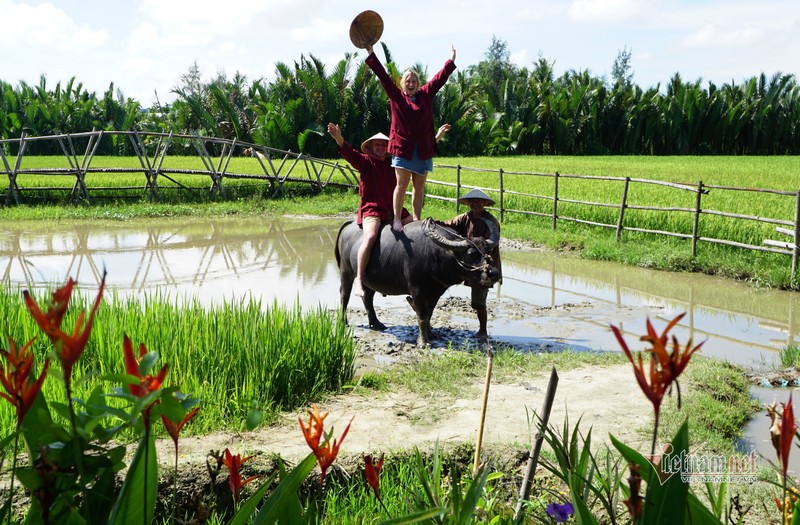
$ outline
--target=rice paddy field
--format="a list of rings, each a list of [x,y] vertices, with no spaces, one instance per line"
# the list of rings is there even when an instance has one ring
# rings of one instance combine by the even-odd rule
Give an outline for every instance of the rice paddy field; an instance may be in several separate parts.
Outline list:
[[[498,201],[492,212],[501,219],[504,237],[529,240],[554,249],[568,249],[584,257],[616,261],[660,269],[703,272],[752,281],[763,286],[797,289],[790,249],[766,245],[765,241],[790,242],[791,238],[775,229],[794,230],[797,226],[798,192],[800,188],[800,157],[666,157],[612,156],[604,157],[524,156],[516,157],[436,158],[434,170],[429,176],[425,213],[444,220],[456,213],[455,196],[478,186]],[[166,173],[158,178],[156,195],[151,195],[138,157],[95,157],[88,168],[113,172],[88,172],[85,179],[91,206],[47,206],[87,202],[70,194],[75,182],[75,175],[32,174],[28,172],[69,168],[66,157],[23,157],[17,181],[24,206],[0,208],[0,219],[44,218],[48,216],[124,218],[133,214],[260,213],[267,211],[325,214],[352,213],[359,199],[351,189],[355,180],[342,159],[259,158],[239,156],[217,160],[216,171],[224,170],[221,195],[211,194],[212,179],[198,156],[165,157],[161,168]],[[208,212],[196,210],[198,203],[214,203]],[[8,191],[8,180],[0,181],[0,192]]]
[[[158,352],[160,366],[169,365],[168,384],[177,385],[182,393],[203,400],[204,409],[198,415],[192,431],[200,434],[211,431],[243,429],[249,412],[254,409],[268,418],[271,413],[303,406],[326,393],[338,391],[352,380],[357,350],[348,327],[321,309],[306,311],[298,305],[290,309],[276,304],[265,308],[255,299],[239,304],[226,303],[209,309],[192,300],[162,300],[156,295],[142,301],[109,297],[98,311],[87,348],[73,371],[73,376],[83,378],[74,389],[74,396],[85,400],[97,385],[109,390],[117,386],[101,379],[104,375],[124,373],[122,346],[123,335],[128,335],[136,349],[143,343],[147,350]],[[5,319],[4,333],[21,346],[35,337],[34,352],[43,356],[52,348],[23,303],[21,294],[4,289],[0,294],[0,318]],[[43,392],[47,399],[65,401],[62,381],[45,381]],[[74,326],[78,313],[90,309],[83,298],[77,297],[63,323],[65,328]],[[16,415],[10,403],[0,403],[0,428],[13,428]],[[42,306],[49,304],[50,296],[37,297]]]

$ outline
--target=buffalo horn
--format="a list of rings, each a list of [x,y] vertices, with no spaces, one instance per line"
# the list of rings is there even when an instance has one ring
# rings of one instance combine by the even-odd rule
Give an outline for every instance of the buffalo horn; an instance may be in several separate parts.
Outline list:
[[[490,231],[490,236],[487,241],[487,251],[491,252],[498,244],[500,239],[500,234],[499,229],[495,223],[487,218],[483,218],[483,220],[486,224]]]
[[[439,245],[450,249],[454,251],[462,251],[467,249],[470,244],[468,240],[463,238],[460,240],[454,240],[446,238],[436,230],[436,224],[428,217],[422,224],[422,228],[425,235]]]

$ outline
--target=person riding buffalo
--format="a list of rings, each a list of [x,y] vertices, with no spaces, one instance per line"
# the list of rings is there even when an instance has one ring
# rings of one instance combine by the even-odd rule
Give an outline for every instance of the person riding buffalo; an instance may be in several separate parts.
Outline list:
[[[419,74],[413,69],[406,70],[402,75],[400,88],[391,78],[373,51],[372,45],[366,45],[368,55],[365,61],[381,82],[390,102],[391,120],[388,148],[396,175],[396,185],[393,196],[393,211],[395,215],[391,228],[397,232],[403,232],[403,224],[399,217],[409,183],[412,182],[412,202],[413,220],[417,221],[421,220],[426,176],[433,169],[432,158],[436,152],[433,118],[433,101],[436,94],[446,83],[449,77],[455,70],[456,49],[452,48],[450,57],[439,72],[425,84],[421,86]]]
[[[479,189],[475,189],[458,199],[459,203],[468,206],[471,210],[442,223],[451,228],[461,235],[469,239],[480,237],[487,239],[490,235],[490,229],[486,221],[493,222],[499,233],[500,225],[496,218],[487,211],[485,207],[494,205],[495,201]],[[476,335],[482,341],[488,341],[488,333],[487,329],[488,315],[486,302],[489,288],[478,283],[465,281],[466,285],[471,287],[471,306],[475,310],[479,323],[479,329]],[[502,283],[502,273],[499,249],[499,242],[488,255],[497,271],[499,276],[498,282]]]
[[[357,222],[363,231],[363,238],[357,254],[357,274],[353,285],[354,295],[364,297],[363,274],[369,260],[372,248],[378,237],[381,225],[393,221],[394,217],[392,202],[396,179],[387,152],[389,137],[382,133],[378,133],[363,141],[359,152],[343,139],[340,126],[329,122],[326,129],[336,143],[340,154],[346,160],[359,172],[360,178],[359,187],[360,203],[357,215]],[[413,220],[407,209],[401,208],[399,220],[403,225]]]

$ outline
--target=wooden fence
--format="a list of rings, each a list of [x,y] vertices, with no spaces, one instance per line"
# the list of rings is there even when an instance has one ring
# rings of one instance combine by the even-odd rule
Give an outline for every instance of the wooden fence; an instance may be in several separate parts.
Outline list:
[[[617,240],[627,231],[682,238],[691,242],[691,256],[696,257],[698,244],[702,242],[791,256],[791,272],[796,275],[800,250],[796,241],[800,236],[800,190],[794,191],[710,185],[701,182],[686,184],[628,177],[593,176],[553,173],[520,172],[437,164],[428,181],[428,198],[453,202],[458,212],[457,197],[472,189],[479,189],[497,197],[495,209],[502,223],[508,213],[545,218],[555,230],[560,220],[613,229]],[[85,178],[93,173],[142,173],[145,180],[142,186],[105,188],[95,187],[91,190],[142,190],[149,200],[158,199],[160,179],[166,179],[182,190],[198,190],[175,180],[175,174],[194,175],[208,178],[210,196],[221,196],[225,179],[249,179],[267,184],[273,196],[280,194],[286,182],[307,184],[320,191],[329,186],[357,188],[359,175],[346,163],[315,158],[302,154],[239,141],[185,134],[148,133],[132,131],[92,131],[83,133],[35,137],[24,135],[18,139],[0,140],[0,165],[8,179],[5,205],[18,204],[24,201],[23,195],[30,191],[61,190],[65,188],[21,188],[17,178],[26,175],[59,175],[75,178],[69,194],[74,201],[90,201],[91,197]],[[750,192],[773,195],[793,200],[793,217],[765,217],[704,208],[704,197],[713,192]],[[704,235],[700,220],[703,215],[774,225],[776,233],[787,236],[783,240],[763,239],[761,245]],[[93,167],[92,162],[100,141],[116,135],[130,140],[139,163],[137,168]],[[694,205],[690,207],[662,206],[644,206],[630,203],[628,198],[632,185],[656,185],[677,192],[694,193]],[[650,229],[625,224],[626,212],[636,210],[689,214],[692,218],[691,232]],[[60,168],[22,168],[27,143],[40,140],[57,140],[68,164]],[[577,200],[560,188],[560,182],[568,179],[584,180],[594,184],[618,184],[620,197],[618,202]],[[181,169],[167,166],[165,162],[171,144],[177,140],[193,145],[204,169]],[[506,176],[542,177],[551,189],[549,194],[534,194],[507,187]],[[614,210],[615,220],[607,222],[592,220],[595,214],[576,212],[571,216],[564,214],[560,206],[565,204]],[[547,211],[509,207],[505,202],[513,197],[519,200],[546,202]],[[254,159],[255,168],[246,173],[229,169],[231,158],[243,156]],[[455,182],[432,179],[434,174],[450,170]],[[463,183],[464,179],[474,179],[477,174],[481,185]],[[209,152],[209,145],[220,153],[215,159]],[[10,146],[16,151],[15,157],[5,153]]]
[[[615,230],[615,235],[618,242],[625,231],[684,238],[691,241],[691,256],[696,257],[698,242],[726,245],[744,249],[782,254],[791,256],[791,272],[796,275],[800,252],[796,241],[800,235],[800,190],[791,191],[757,188],[747,188],[704,184],[701,180],[695,185],[627,177],[592,176],[552,173],[519,172],[437,164],[436,170],[455,170],[455,183],[428,178],[427,185],[454,189],[455,196],[460,196],[473,189],[480,189],[488,194],[497,196],[495,208],[502,223],[507,213],[513,213],[547,218],[555,231],[559,221],[567,221]],[[746,192],[777,195],[793,200],[793,218],[775,218],[729,212],[704,208],[704,197],[713,191]],[[776,233],[788,236],[789,240],[764,239],[761,245],[750,244],[711,236],[703,235],[700,218],[704,215],[774,225]],[[629,203],[630,188],[634,184],[662,186],[677,191],[694,193],[694,207],[643,206]],[[625,226],[625,216],[627,210],[644,210],[656,212],[690,214],[692,218],[692,233]],[[619,202],[602,202],[571,199],[560,190],[559,182],[564,179],[577,179],[598,183],[611,182],[621,185]],[[507,175],[550,178],[552,194],[536,194],[520,192],[508,189],[505,179]],[[616,210],[616,221],[607,223],[591,220],[581,216],[567,216],[560,213],[559,206],[562,202],[581,206],[610,208]],[[506,198],[511,195],[549,202],[550,211],[546,212],[512,208],[505,205]],[[485,181],[496,180],[497,186],[464,184],[462,181],[469,172],[491,174]],[[425,197],[455,202],[456,199],[429,194]]]
[[[224,190],[223,183],[225,179],[250,179],[267,183],[273,195],[280,194],[286,182],[306,183],[321,191],[329,184],[336,186],[358,186],[358,173],[346,163],[331,162],[295,152],[276,149],[241,141],[174,133],[149,133],[133,131],[91,131],[91,132],[45,136],[27,136],[24,132],[21,138],[0,140],[0,161],[8,180],[5,204],[21,204],[25,192],[64,190],[63,187],[28,187],[23,192],[17,178],[23,175],[67,176],[75,179],[70,194],[71,200],[90,202],[92,198],[85,178],[92,173],[142,173],[145,178],[143,186],[127,187],[94,187],[93,190],[143,190],[150,201],[158,198],[160,179],[166,179],[182,190],[197,190],[176,180],[175,175],[198,175],[210,179],[209,191],[212,197],[221,195]],[[138,168],[108,167],[91,166],[100,141],[114,136],[124,136],[130,141],[139,163]],[[44,140],[58,142],[66,160],[67,166],[55,168],[23,168],[26,147],[29,143]],[[165,162],[171,144],[178,139],[193,146],[202,164],[203,169],[185,169],[166,166]],[[236,172],[229,169],[230,160],[234,157],[248,156],[254,158],[258,166],[251,172]],[[12,145],[17,154],[12,158],[3,151]],[[209,145],[219,150],[219,156],[215,159],[209,152]],[[332,182],[333,175],[340,175],[339,182]]]

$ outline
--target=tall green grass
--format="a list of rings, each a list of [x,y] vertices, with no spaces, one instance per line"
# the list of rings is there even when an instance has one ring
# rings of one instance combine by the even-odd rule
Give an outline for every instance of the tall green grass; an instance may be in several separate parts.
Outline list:
[[[141,300],[112,297],[99,307],[89,344],[74,371],[74,377],[90,376],[75,389],[75,396],[85,399],[103,373],[124,373],[122,354],[123,334],[128,334],[136,348],[141,342],[151,351],[159,352],[162,364],[170,365],[166,384],[179,386],[183,392],[201,399],[203,408],[191,428],[192,432],[202,433],[210,430],[243,428],[247,410],[256,409],[266,413],[298,407],[327,393],[339,390],[353,378],[357,349],[348,327],[322,308],[304,312],[299,305],[284,307],[277,303],[265,307],[257,300],[251,298],[239,304],[227,302],[217,306],[205,307],[196,300],[171,300],[154,294]],[[37,337],[35,345],[43,359],[50,344],[27,313],[20,294],[0,290],[0,318],[7,320],[2,330],[20,344]],[[85,298],[76,298],[61,328],[73,327],[78,312],[88,308]],[[63,384],[48,379],[43,390],[48,399],[64,400]],[[3,402],[0,406],[0,425],[10,429],[15,417],[8,404]],[[50,298],[38,297],[41,305]]]

